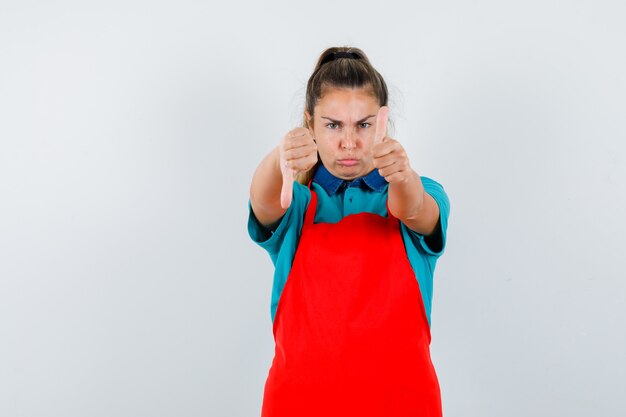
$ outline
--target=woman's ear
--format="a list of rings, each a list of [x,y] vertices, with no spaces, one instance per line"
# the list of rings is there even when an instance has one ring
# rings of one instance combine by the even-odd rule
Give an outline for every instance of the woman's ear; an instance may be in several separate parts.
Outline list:
[[[312,117],[307,111],[304,112],[304,117],[306,122],[306,126],[313,135],[313,121]]]

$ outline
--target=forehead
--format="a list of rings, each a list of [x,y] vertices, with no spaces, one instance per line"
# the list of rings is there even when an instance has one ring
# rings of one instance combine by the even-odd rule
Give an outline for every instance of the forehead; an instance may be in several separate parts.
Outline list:
[[[321,97],[316,104],[315,108],[315,112],[317,116],[351,117],[360,118],[364,112],[376,112],[379,106],[377,98],[375,97],[371,88],[345,88],[327,87],[324,91]]]

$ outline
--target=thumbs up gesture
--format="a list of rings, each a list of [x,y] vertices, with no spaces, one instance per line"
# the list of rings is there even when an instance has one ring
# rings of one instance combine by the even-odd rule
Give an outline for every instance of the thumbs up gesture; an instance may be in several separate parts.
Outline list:
[[[378,169],[381,176],[383,176],[388,183],[401,183],[406,182],[414,176],[413,172],[410,167],[408,157],[405,150],[399,142],[391,138],[386,135],[388,116],[388,106],[382,106],[379,110],[377,116],[374,143],[372,150],[374,167]]]
[[[291,205],[293,190],[293,183],[297,175],[312,168],[317,163],[317,146],[311,133],[307,128],[300,127],[292,130],[285,135],[282,139],[279,146],[279,160],[282,177],[282,186],[280,199],[281,207],[286,210]]]

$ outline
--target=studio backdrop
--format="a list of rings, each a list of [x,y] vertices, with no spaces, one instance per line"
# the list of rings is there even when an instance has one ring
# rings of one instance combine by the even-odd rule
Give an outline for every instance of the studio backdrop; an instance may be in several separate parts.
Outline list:
[[[389,84],[392,134],[406,148],[414,171],[442,183],[451,201],[447,247],[436,268],[432,312],[432,356],[441,386],[445,417],[617,416],[626,408],[624,391],[626,339],[626,256],[626,98],[626,6],[620,1],[431,2],[373,1],[264,2],[136,1],[58,1],[3,1],[0,5],[0,415],[8,417],[259,416],[264,385],[274,352],[270,311],[273,267],[268,255],[247,236],[249,186],[255,167],[302,118],[305,84],[320,53],[327,47],[347,45],[362,48]]]

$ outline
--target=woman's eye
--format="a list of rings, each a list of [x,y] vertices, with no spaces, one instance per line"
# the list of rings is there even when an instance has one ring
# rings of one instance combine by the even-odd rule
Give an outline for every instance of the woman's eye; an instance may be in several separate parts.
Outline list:
[[[339,127],[340,126],[336,123],[331,123],[333,122],[329,123],[326,126],[331,129],[335,129]]]
[[[371,126],[371,123],[365,122],[361,123],[360,122],[360,127],[363,128],[367,128]]]

